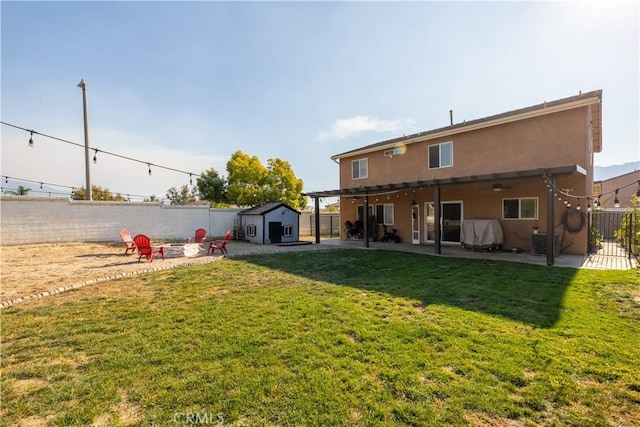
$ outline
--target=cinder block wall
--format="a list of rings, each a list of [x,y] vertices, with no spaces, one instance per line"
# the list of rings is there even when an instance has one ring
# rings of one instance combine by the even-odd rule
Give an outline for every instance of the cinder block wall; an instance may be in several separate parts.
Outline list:
[[[52,242],[85,241],[120,241],[119,233],[123,229],[128,229],[133,235],[141,233],[149,236],[152,240],[181,241],[192,236],[197,228],[206,228],[208,237],[222,237],[228,229],[232,229],[237,213],[242,209],[211,209],[207,206],[164,206],[159,203],[72,201],[60,198],[42,198],[18,196],[2,196],[0,200],[0,244],[5,245]]]

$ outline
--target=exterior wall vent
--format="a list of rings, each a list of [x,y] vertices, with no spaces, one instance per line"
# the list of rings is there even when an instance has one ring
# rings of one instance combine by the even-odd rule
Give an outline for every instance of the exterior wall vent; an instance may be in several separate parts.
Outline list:
[[[392,157],[396,155],[400,155],[404,154],[405,150],[401,147],[396,147],[394,148],[389,150],[385,150],[384,152],[384,156],[387,157]]]

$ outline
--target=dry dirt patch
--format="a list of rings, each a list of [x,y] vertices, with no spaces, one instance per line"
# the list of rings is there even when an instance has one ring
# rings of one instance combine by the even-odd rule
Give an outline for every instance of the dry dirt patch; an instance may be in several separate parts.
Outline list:
[[[53,243],[4,246],[0,247],[0,271],[1,275],[0,292],[0,303],[53,290],[58,288],[117,275],[131,273],[144,270],[170,267],[185,264],[210,261],[216,258],[206,255],[206,250],[202,251],[195,257],[187,258],[183,256],[181,246],[168,246],[165,261],[157,258],[151,263],[142,259],[139,263],[137,254],[125,254],[125,244],[105,243],[81,243]]]

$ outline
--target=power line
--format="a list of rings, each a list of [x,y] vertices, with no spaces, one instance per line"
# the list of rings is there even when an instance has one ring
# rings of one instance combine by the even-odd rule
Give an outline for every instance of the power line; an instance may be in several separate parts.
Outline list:
[[[9,180],[32,183],[40,185],[40,189],[42,189],[44,185],[56,187],[67,188],[71,190],[70,192],[71,194],[82,187],[77,187],[65,185],[46,182],[14,177],[6,176],[4,175],[0,177],[2,179],[2,183],[5,187],[9,184]],[[129,199],[130,198],[150,199],[151,196],[138,195],[134,194],[108,191],[103,192],[116,196],[125,196]],[[43,191],[37,190],[28,190],[32,192],[45,193],[49,193],[53,194],[54,192]],[[59,194],[69,194],[67,193],[56,193]]]
[[[50,198],[52,194],[53,195],[56,195],[68,197],[70,193],[66,192],[48,191],[42,190],[38,190],[26,189],[28,190],[24,193],[35,193],[48,194]],[[0,186],[0,192],[5,193],[9,192],[12,193],[19,195],[18,192],[19,188],[8,188]]]

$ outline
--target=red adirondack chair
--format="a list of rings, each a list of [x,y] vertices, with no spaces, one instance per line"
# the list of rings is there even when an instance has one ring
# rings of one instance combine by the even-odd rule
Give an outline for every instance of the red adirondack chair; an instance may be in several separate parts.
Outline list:
[[[187,239],[188,243],[199,243],[201,247],[203,247],[203,243],[206,237],[207,233],[205,229],[201,228],[200,228],[195,231],[195,235],[194,238],[189,238]]]
[[[161,255],[164,261],[164,250],[163,246],[152,248],[150,240],[148,236],[141,234],[137,234],[133,239],[137,247],[139,255],[139,261],[144,255],[151,263],[157,255]]]
[[[129,231],[125,229],[120,232],[120,235],[126,246],[125,254],[127,254],[130,249],[132,254],[136,249],[136,246],[134,241],[133,240]]]
[[[231,230],[228,230],[228,231],[225,236],[224,240],[216,240],[211,242],[208,249],[208,253],[207,254],[211,253],[211,254],[215,253],[215,250],[218,249],[224,254],[226,255],[227,253],[226,245],[230,239],[232,234]]]

